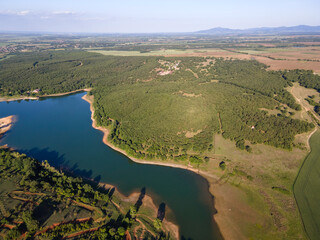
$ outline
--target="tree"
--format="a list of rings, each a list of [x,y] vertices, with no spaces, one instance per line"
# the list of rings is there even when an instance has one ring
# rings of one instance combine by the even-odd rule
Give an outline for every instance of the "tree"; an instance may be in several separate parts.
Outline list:
[[[119,235],[120,236],[124,236],[126,231],[123,227],[119,227],[117,231],[117,232]]]
[[[240,139],[242,140],[238,140],[236,143],[236,147],[240,148],[242,150],[246,149],[245,148],[245,143],[244,139]]]
[[[252,152],[252,148],[248,145],[245,146],[247,152],[251,153]]]
[[[157,231],[160,231],[162,227],[162,223],[160,219],[158,218],[156,218],[153,222],[153,226],[155,227]]]
[[[39,224],[37,220],[33,219],[31,211],[25,211],[24,213],[23,211],[22,218],[23,220],[26,225],[27,229],[31,232],[35,231],[39,228]]]
[[[130,215],[131,218],[135,218],[136,214],[136,208],[134,206],[130,206],[130,207],[129,211]]]

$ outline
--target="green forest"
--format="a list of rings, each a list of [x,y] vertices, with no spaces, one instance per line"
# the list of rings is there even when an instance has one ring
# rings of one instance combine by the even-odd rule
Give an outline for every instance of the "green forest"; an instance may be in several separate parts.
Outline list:
[[[92,88],[89,94],[94,96],[95,119],[99,125],[110,128],[109,141],[124,150],[131,156],[141,159],[156,159],[161,160],[172,159],[182,163],[188,161],[196,166],[207,161],[207,153],[214,150],[213,136],[220,133],[224,138],[233,140],[236,146],[249,152],[254,144],[261,143],[290,150],[295,147],[293,142],[295,135],[309,131],[315,126],[311,123],[295,119],[291,116],[302,109],[293,97],[285,88],[292,85],[292,82],[298,82],[303,86],[319,90],[320,77],[309,71],[296,70],[290,71],[267,71],[266,66],[253,60],[242,60],[202,57],[167,58],[163,57],[122,57],[108,56],[80,51],[55,51],[55,52],[21,53],[0,62],[0,96],[44,96],[48,94],[66,92],[86,88]],[[266,110],[280,109],[281,113],[273,115]],[[36,93],[32,92],[36,89],[40,90]]]
[[[141,208],[143,196],[138,198],[137,203],[123,202],[114,188],[105,189],[90,181],[65,173],[50,166],[47,161],[40,162],[23,154],[5,149],[0,149],[0,239],[18,239],[22,236],[26,239],[100,239],[126,239],[127,235],[135,235],[139,233],[133,233],[133,229],[141,231],[140,223],[144,222],[143,227],[148,226],[144,231],[144,239],[173,239],[168,232],[164,231],[162,225],[162,219],[144,216],[150,215],[150,209]]]

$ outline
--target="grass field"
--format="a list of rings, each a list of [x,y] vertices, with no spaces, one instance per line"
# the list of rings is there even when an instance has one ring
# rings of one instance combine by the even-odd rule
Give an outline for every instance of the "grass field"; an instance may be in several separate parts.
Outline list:
[[[320,231],[320,210],[319,206],[320,198],[319,192],[320,186],[320,147],[319,149],[320,141],[320,131],[318,130],[310,139],[310,145],[312,150],[305,160],[294,185],[294,191],[296,199],[307,234],[311,240],[315,239],[319,239]]]

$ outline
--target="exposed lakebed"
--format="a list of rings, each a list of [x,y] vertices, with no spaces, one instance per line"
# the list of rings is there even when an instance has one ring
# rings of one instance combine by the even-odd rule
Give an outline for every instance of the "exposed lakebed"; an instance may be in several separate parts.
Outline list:
[[[213,220],[214,209],[206,180],[195,173],[182,169],[152,165],[138,164],[107,146],[102,141],[103,133],[92,127],[91,115],[88,103],[81,99],[85,92],[61,97],[48,98],[37,101],[31,101],[0,102],[0,118],[11,115],[17,115],[17,121],[14,126],[2,140],[1,145],[6,144],[39,160],[48,160],[53,166],[66,168],[81,176],[94,179],[101,182],[105,182],[116,186],[119,191],[126,195],[145,188],[147,194],[152,196],[157,205],[163,202],[173,211],[166,216],[175,221],[179,225],[181,236],[186,239],[221,239],[219,231]]]

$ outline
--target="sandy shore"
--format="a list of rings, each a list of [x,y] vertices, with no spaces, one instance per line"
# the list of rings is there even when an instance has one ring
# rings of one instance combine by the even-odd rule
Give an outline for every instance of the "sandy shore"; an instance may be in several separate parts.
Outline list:
[[[123,195],[121,192],[119,192],[115,186],[105,183],[100,182],[102,183],[99,183],[99,186],[104,188],[106,189],[115,188],[116,190],[117,195],[121,200],[125,202],[129,202],[133,204],[135,204],[138,199],[140,195],[140,193],[139,192],[135,192],[131,194],[128,196]],[[180,240],[179,231],[179,227],[175,224],[165,219],[163,221],[163,227],[165,230],[174,234],[174,238],[178,240],[179,238]],[[151,221],[153,219],[151,218],[156,218],[158,209],[153,201],[152,197],[145,195],[142,202],[142,206],[149,208],[154,210],[154,216],[149,217]],[[136,215],[139,216],[139,213]]]
[[[237,188],[230,185],[229,184],[219,183],[219,178],[216,176],[207,172],[192,168],[191,166],[186,166],[173,163],[167,163],[156,161],[148,161],[137,159],[133,157],[127,155],[125,151],[113,145],[108,140],[109,130],[96,124],[96,120],[94,119],[93,96],[84,95],[86,96],[81,97],[90,104],[91,115],[92,123],[93,128],[100,130],[104,133],[103,140],[104,143],[113,149],[123,154],[129,158],[133,161],[138,163],[145,164],[165,166],[184,169],[192,171],[200,175],[205,178],[208,182],[209,186],[209,191],[214,199],[214,206],[218,213],[213,216],[214,219],[217,224],[222,235],[224,239],[234,239],[236,240],[247,239],[244,235],[242,228],[239,225],[239,218],[244,214],[248,215],[248,212],[253,212],[247,207],[245,203],[237,200],[243,198],[243,194]]]
[[[91,88],[87,88],[89,89],[80,89],[68,92],[63,93],[53,94],[44,95],[37,97],[29,97],[25,96],[17,97],[2,97],[0,98],[0,102],[7,102],[21,100],[39,100],[41,98],[50,97],[54,97],[68,95],[73,93],[82,92],[87,91],[85,92],[91,91]]]
[[[68,92],[63,93],[53,94],[44,95],[40,96],[40,98],[49,97],[63,96],[66,95],[79,92],[87,92],[93,90],[90,88],[86,88],[88,89],[80,89]]]
[[[8,131],[10,130],[14,123],[16,119],[16,117],[14,116],[10,116],[2,118],[0,120],[0,138]]]
[[[25,100],[37,100],[40,98],[36,97],[30,97],[22,96],[20,97],[2,97],[0,98],[0,102],[8,102],[12,101]]]

